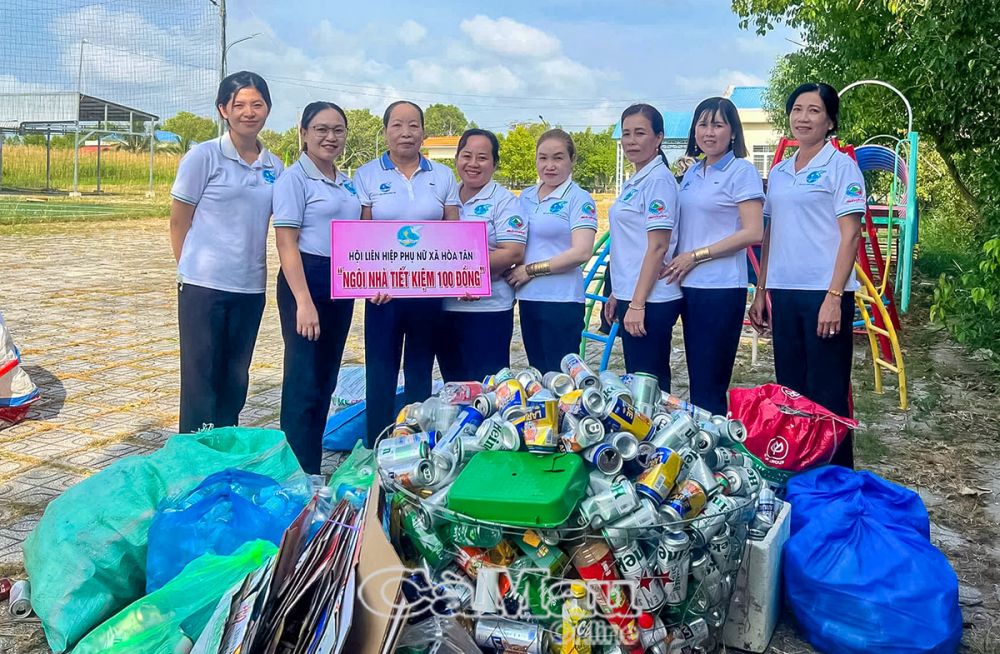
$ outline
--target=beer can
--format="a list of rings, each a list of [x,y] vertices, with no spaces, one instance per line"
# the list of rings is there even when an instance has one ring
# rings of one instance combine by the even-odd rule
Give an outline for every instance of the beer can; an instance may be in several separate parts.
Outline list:
[[[617,398],[606,402],[606,406],[600,416],[606,427],[609,431],[620,431],[630,433],[640,440],[645,440],[651,437],[653,433],[653,425],[649,416],[640,412],[633,406],[627,403],[621,398]]]
[[[394,425],[391,434],[392,437],[408,436],[421,432],[419,423],[413,422],[402,422]]]
[[[757,513],[769,519],[773,522],[777,516],[777,500],[775,492],[769,486],[765,486],[759,493],[757,508]]]
[[[655,432],[651,440],[658,447],[665,447],[675,450],[690,444],[691,439],[698,431],[697,423],[688,415],[682,412],[671,413],[671,422],[666,426]]]
[[[608,404],[603,395],[597,388],[590,387],[583,389],[580,400],[580,406],[583,414],[577,417],[592,416],[603,420]]]
[[[698,647],[709,639],[710,633],[708,623],[702,618],[699,617],[682,624],[678,630],[679,639],[685,647],[694,648]]]
[[[741,466],[731,466],[722,469],[721,472],[729,480],[731,488],[731,494],[745,497],[749,497],[760,491],[762,484],[762,479],[759,473],[755,469]]]
[[[730,532],[730,527],[724,523],[722,531],[711,537],[707,545],[707,549],[713,561],[722,573],[728,572],[731,561],[731,548],[732,540]]]
[[[559,424],[559,412],[558,401],[553,397],[550,398],[545,395],[535,397],[528,399],[526,403],[526,408],[528,412],[525,420],[538,422],[541,424],[545,424],[557,431]]]
[[[472,546],[460,546],[455,549],[454,554],[455,562],[458,566],[470,579],[475,580],[478,578],[479,572],[484,566],[489,565],[489,558],[486,549]]]
[[[590,416],[586,416],[577,420],[570,432],[563,434],[562,439],[567,451],[579,452],[593,445],[601,442],[605,436],[605,430],[603,424],[596,418]]]
[[[692,441],[692,447],[698,452],[702,454],[712,451],[718,445],[719,439],[719,435],[717,431],[713,430],[700,429],[695,435]]]
[[[742,453],[727,447],[716,447],[714,452],[716,461],[713,468],[717,470],[731,466],[744,466],[746,460]]]
[[[655,505],[646,497],[640,495],[639,507],[635,510],[601,529],[603,536],[610,547],[615,548],[622,547],[638,538],[644,537],[651,529],[655,529],[659,518]]]
[[[599,378],[602,390],[607,394],[623,397],[629,404],[633,403],[633,398],[632,391],[627,384],[624,383],[619,375],[606,369],[599,374]]]
[[[487,392],[474,397],[471,405],[486,417],[488,417],[495,413],[496,409],[496,397],[494,392]]]
[[[685,412],[698,421],[710,421],[713,416],[710,412],[686,401],[663,390],[660,396],[660,403],[672,410],[677,410]]]
[[[684,531],[666,531],[656,546],[656,560],[654,568],[661,578],[664,588],[666,603],[672,606],[681,606],[687,598],[690,561],[690,539]]]
[[[614,475],[620,472],[623,466],[623,461],[620,454],[615,449],[608,445],[603,443],[599,443],[583,450],[581,454],[588,463],[604,473],[610,475]]]
[[[433,570],[441,570],[450,563],[451,555],[444,543],[435,530],[423,520],[423,514],[413,505],[404,503],[402,507],[401,518],[402,529],[416,550]]]
[[[516,405],[508,408],[499,415],[505,420],[513,424],[520,435],[523,431],[524,426],[528,419],[529,412],[526,407]]]
[[[495,393],[497,410],[502,414],[512,407],[526,407],[527,396],[521,383],[515,379],[511,379],[498,384],[493,392]]]
[[[528,451],[539,454],[551,453],[557,450],[559,442],[559,436],[557,431],[545,421],[539,420],[530,420],[525,422],[522,432],[523,441]]]
[[[644,471],[636,480],[635,485],[637,492],[652,500],[657,506],[665,501],[669,495],[679,476],[682,463],[680,456],[674,451],[664,448],[657,449],[660,456],[658,460]]]
[[[380,468],[401,467],[421,459],[428,459],[430,450],[429,438],[422,438],[417,434],[405,436],[397,436],[383,439],[376,444],[376,459]]]
[[[659,403],[660,397],[660,391],[658,379],[655,375],[644,373],[633,373],[631,383],[631,390],[634,403],[638,405],[651,405],[655,407]]]
[[[692,578],[699,583],[697,591],[704,597],[706,608],[714,606],[722,599],[722,574],[710,556],[704,551],[692,556],[690,567]]]
[[[706,546],[714,536],[724,530],[728,519],[737,506],[733,499],[724,495],[717,495],[707,503],[701,515],[690,526],[693,541],[700,547]]]
[[[707,498],[704,488],[694,480],[686,479],[659,509],[661,514],[671,522],[676,523],[697,516],[706,504]]]
[[[508,367],[504,367],[493,376],[495,384],[498,385],[506,381],[516,378],[516,373],[512,369]]]
[[[588,521],[593,528],[600,528],[605,524],[613,522],[639,507],[638,496],[631,482],[624,480],[612,483],[607,491],[584,498],[580,504],[580,512]]]
[[[656,410],[650,415],[654,430],[654,434],[671,423],[671,414]]]
[[[523,384],[526,394],[529,399],[540,394],[547,392],[547,390],[539,381],[529,380],[528,382]]]
[[[545,654],[548,647],[548,634],[535,623],[514,620],[501,617],[485,616],[476,619],[474,629],[474,639],[477,645],[492,649],[498,652],[517,652],[527,654]]]
[[[619,452],[623,460],[627,462],[635,459],[638,453],[638,441],[634,435],[626,432],[608,433],[605,442]]]
[[[515,543],[524,554],[531,558],[535,568],[548,571],[549,575],[553,577],[560,577],[568,562],[568,557],[561,549],[544,541],[541,533],[528,528],[521,537],[515,538]]]
[[[643,470],[656,463],[659,459],[658,448],[649,440],[638,442],[635,460],[639,467]]]
[[[716,425],[721,435],[733,442],[741,443],[745,441],[747,437],[747,433],[745,425],[739,420],[734,418],[727,418],[723,416],[711,416],[711,422]]]
[[[618,482],[626,478],[620,474],[616,475],[608,475],[596,469],[592,469],[589,474],[589,478],[588,487],[591,494],[596,494],[608,491],[613,482]]]
[[[531,366],[527,366],[516,371],[515,378],[525,387],[531,382],[541,382],[543,378],[542,374],[538,369]]]
[[[658,576],[653,575],[646,557],[637,544],[634,542],[613,551],[621,577],[637,582],[633,589],[632,602],[633,607],[646,611],[657,611],[667,602],[662,579]]]
[[[564,356],[561,361],[561,370],[572,378],[577,388],[591,388],[600,386],[600,381],[598,377],[580,356],[574,353],[569,353]]]
[[[483,421],[476,432],[476,439],[478,447],[482,450],[499,450],[514,451],[519,449],[521,438],[515,426],[498,415],[493,415]]]
[[[484,415],[472,406],[465,406],[460,409],[457,417],[440,437],[433,449],[436,454],[453,447],[456,441],[460,441],[462,437],[474,440],[476,432],[484,420]]]
[[[542,380],[542,384],[556,396],[560,397],[576,389],[575,384],[570,376],[562,372],[551,371],[544,374]]]
[[[417,490],[430,487],[434,484],[435,478],[434,466],[430,459],[421,459],[399,467],[392,467],[383,469],[395,484],[411,490]]]
[[[559,396],[559,409],[567,418],[571,417],[577,419],[588,415],[583,408],[582,401],[583,390],[576,389]]]

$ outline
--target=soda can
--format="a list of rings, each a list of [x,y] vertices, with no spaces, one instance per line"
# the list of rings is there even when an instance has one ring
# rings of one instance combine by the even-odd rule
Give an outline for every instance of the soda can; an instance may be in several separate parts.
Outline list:
[[[432,487],[435,481],[435,470],[431,459],[420,459],[406,465],[394,468],[388,468],[384,469],[388,476],[395,484],[414,491],[419,489]]]
[[[666,531],[658,542],[656,548],[656,558],[654,569],[660,576],[663,583],[666,603],[672,606],[681,606],[687,598],[690,561],[690,538],[682,531]]]
[[[698,453],[703,454],[712,451],[718,445],[719,439],[719,435],[717,431],[713,430],[700,429],[695,435],[692,441],[692,446]]]
[[[453,447],[454,443],[464,437],[474,441],[476,432],[484,420],[484,415],[472,406],[463,406],[455,420],[442,435],[433,448],[434,452],[439,453]]]
[[[618,432],[616,433],[609,433],[606,437],[605,442],[616,450],[626,462],[634,460],[638,453],[638,441],[634,435],[624,432]]]
[[[713,561],[722,573],[728,572],[731,561],[731,550],[732,540],[730,532],[730,528],[727,524],[723,523],[723,530],[711,538],[708,542],[707,549]]]
[[[624,463],[619,453],[612,447],[604,443],[600,443],[584,449],[581,453],[586,462],[605,474],[614,475],[621,471]]]
[[[579,452],[593,445],[601,442],[605,436],[605,430],[603,424],[596,418],[590,416],[586,416],[577,420],[573,427],[572,431],[567,434],[563,434],[562,439],[567,451]]]
[[[713,416],[710,412],[673,395],[666,391],[663,391],[660,396],[660,403],[672,410],[682,411],[688,414],[697,421],[710,421]]]
[[[499,384],[493,392],[495,393],[497,410],[502,414],[512,407],[525,407],[527,398],[524,388],[516,379],[510,379]]]
[[[560,397],[576,389],[575,384],[570,376],[564,373],[555,371],[551,371],[544,374],[542,380],[542,384],[556,396]]]
[[[644,611],[657,611],[667,602],[662,579],[658,576],[653,575],[646,557],[635,542],[613,551],[622,578],[634,580],[636,584],[633,590],[632,599],[633,606]]]
[[[637,492],[652,500],[657,505],[663,503],[669,495],[679,476],[682,463],[680,456],[675,452],[665,448],[657,450],[660,459],[643,472],[636,480],[635,485]]]
[[[757,513],[768,519],[773,523],[777,516],[777,500],[775,492],[769,486],[765,486],[759,493],[757,508]]]
[[[486,392],[473,398],[471,405],[486,417],[488,417],[495,413],[496,409],[496,396],[494,392]]]
[[[696,481],[687,478],[659,509],[660,513],[671,523],[677,523],[697,516],[706,504],[707,498],[704,488]]]
[[[609,489],[605,492],[584,498],[579,507],[581,513],[593,528],[600,528],[604,525],[615,521],[639,507],[638,496],[631,482],[624,480],[612,483]]]
[[[684,446],[689,445],[692,438],[698,431],[697,423],[688,415],[681,412],[671,413],[671,423],[654,433],[651,440],[658,447],[665,447],[670,449],[677,450]]]
[[[478,447],[482,450],[502,450],[513,451],[518,449],[521,441],[520,434],[515,426],[498,415],[493,415],[483,421],[477,430],[475,436]]]
[[[600,387],[600,380],[581,357],[574,353],[569,353],[564,356],[561,361],[561,370],[572,378],[577,388],[583,389],[588,388]]]
[[[651,437],[653,433],[652,422],[648,415],[640,412],[634,407],[620,398],[616,398],[611,401],[607,401],[603,411],[599,415],[609,431],[620,431],[630,433],[640,440],[645,440]],[[584,400],[586,404],[586,394]]]
[[[501,617],[485,616],[476,619],[473,633],[476,644],[482,647],[490,648],[498,652],[517,652],[527,654],[546,654],[548,647],[548,634],[535,623],[524,621],[519,621]]]
[[[741,443],[745,441],[747,437],[747,431],[745,426],[740,420],[733,418],[727,418],[723,416],[713,416],[709,419],[719,430],[721,436],[734,442]]]
[[[630,386],[634,403],[638,405],[650,405],[655,407],[659,403],[660,393],[659,383],[656,376],[648,373],[633,373]]]
[[[731,467],[722,468],[721,473],[729,480],[731,488],[731,494],[745,497],[749,497],[760,491],[762,484],[762,479],[759,473],[754,469],[741,466]]]
[[[525,421],[522,432],[523,441],[528,451],[533,453],[542,454],[555,452],[558,448],[559,440],[559,436],[557,431],[545,421],[537,420]]]

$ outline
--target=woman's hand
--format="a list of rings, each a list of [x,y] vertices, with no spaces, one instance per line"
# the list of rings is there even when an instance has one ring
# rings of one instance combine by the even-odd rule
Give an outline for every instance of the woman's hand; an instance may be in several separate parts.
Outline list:
[[[503,274],[508,284],[512,286],[516,290],[520,289],[532,279],[527,273],[525,264],[518,264]]]
[[[389,294],[380,292],[368,300],[373,304],[378,305],[382,305],[387,303],[392,300],[392,296]]]
[[[645,309],[637,310],[629,306],[623,320],[623,324],[627,333],[634,337],[646,337],[646,332],[644,324],[645,320]]]
[[[609,324],[617,321],[616,311],[617,305],[617,300],[614,296],[610,296],[604,305],[604,318]]]
[[[681,282],[687,273],[697,265],[695,258],[694,252],[686,252],[678,255],[665,265],[661,271],[659,276],[660,280],[666,278],[667,283]]]
[[[749,310],[748,315],[751,324],[758,333],[763,334],[769,330],[769,322],[770,318],[767,311],[766,290],[759,289],[755,292],[753,301]]]
[[[831,338],[837,335],[841,329],[841,298],[828,293],[820,308],[818,315],[817,335],[821,338]]]
[[[311,300],[303,303],[298,303],[296,313],[296,333],[310,341],[317,341],[320,335],[320,328],[317,309]]]
[[[458,298],[461,302],[474,302],[482,300],[477,296],[473,296],[469,293],[465,293],[462,297]]]

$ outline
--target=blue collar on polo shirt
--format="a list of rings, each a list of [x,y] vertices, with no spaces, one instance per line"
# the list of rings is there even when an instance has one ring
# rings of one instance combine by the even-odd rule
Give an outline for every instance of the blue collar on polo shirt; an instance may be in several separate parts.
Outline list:
[[[336,181],[332,180],[320,171],[316,165],[306,153],[302,153],[298,161],[298,163],[309,178],[314,180],[323,181],[330,184],[337,185],[342,185],[347,180],[346,176],[338,170],[336,172]]]
[[[625,186],[627,187],[635,185],[639,183],[659,166],[665,166],[662,158],[658,153],[653,159],[626,181]]]
[[[395,164],[392,162],[388,152],[385,152],[380,159],[383,170],[393,170],[397,168]],[[427,172],[432,170],[431,162],[422,155],[419,155],[419,170]]]
[[[258,158],[253,165],[246,163],[239,154],[232,140],[230,131],[226,131],[220,138],[219,142],[221,151],[224,156],[232,160],[254,167],[258,164],[266,168],[272,168],[273,164],[270,159],[268,149],[258,140],[256,143],[259,150]]]

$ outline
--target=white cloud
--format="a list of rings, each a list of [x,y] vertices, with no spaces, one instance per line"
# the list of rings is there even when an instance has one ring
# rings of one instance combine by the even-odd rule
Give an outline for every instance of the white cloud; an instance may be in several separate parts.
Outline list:
[[[761,86],[766,84],[766,80],[759,76],[743,72],[726,69],[722,69],[714,75],[702,77],[678,75],[674,76],[674,83],[679,94],[696,96],[702,95],[707,97],[721,95],[730,85],[741,86]]]
[[[397,31],[397,37],[404,45],[411,46],[415,45],[421,42],[427,34],[427,29],[419,23],[411,19],[404,22]]]
[[[559,39],[541,30],[505,17],[494,19],[484,15],[478,15],[471,19],[463,20],[459,28],[479,46],[500,55],[515,57],[532,58],[548,57],[559,52],[561,45]]]

